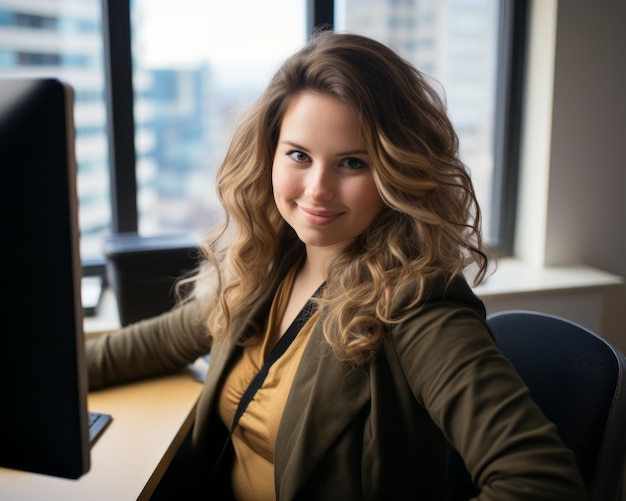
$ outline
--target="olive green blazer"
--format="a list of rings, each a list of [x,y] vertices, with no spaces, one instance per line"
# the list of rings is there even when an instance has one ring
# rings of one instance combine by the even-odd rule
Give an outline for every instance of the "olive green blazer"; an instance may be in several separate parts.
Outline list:
[[[360,369],[337,359],[324,341],[320,325],[313,330],[287,400],[276,439],[274,456],[276,493],[279,500],[385,500],[404,499],[449,500],[448,464],[450,444],[459,451],[480,491],[479,500],[575,500],[587,498],[572,452],[564,447],[553,425],[543,416],[509,362],[499,353],[485,319],[485,308],[462,278],[455,279],[448,287],[443,276],[435,275],[428,278],[427,297],[421,306],[413,309],[404,321],[387,329],[381,351],[373,361]],[[88,343],[87,348],[91,389],[178,369],[210,350],[210,364],[198,404],[192,443],[206,477],[223,443],[225,429],[216,418],[216,405],[219,388],[238,348],[236,339],[211,347],[211,338],[192,311],[196,306],[192,303],[153,319],[149,319]],[[294,259],[286,259],[266,294],[251,311],[247,320],[264,319],[276,289]],[[408,287],[396,294],[393,308],[400,308],[414,296],[417,289]]]

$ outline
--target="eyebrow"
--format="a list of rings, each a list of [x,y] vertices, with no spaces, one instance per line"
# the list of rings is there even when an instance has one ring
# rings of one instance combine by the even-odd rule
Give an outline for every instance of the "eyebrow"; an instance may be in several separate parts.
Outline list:
[[[352,150],[349,150],[337,153],[336,156],[345,156],[358,154],[365,155],[369,155],[368,151],[361,149],[356,149]],[[310,151],[305,147],[292,141],[286,140],[280,142],[280,144],[284,144],[303,151],[308,153]]]

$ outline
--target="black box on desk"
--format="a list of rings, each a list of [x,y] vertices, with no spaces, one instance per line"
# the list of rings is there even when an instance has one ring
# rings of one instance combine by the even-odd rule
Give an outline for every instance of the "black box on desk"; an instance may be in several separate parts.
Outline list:
[[[105,240],[104,247],[106,262],[107,279],[116,296],[121,326],[160,314],[170,309],[176,302],[174,285],[182,276],[195,269],[198,263],[199,252],[197,242],[190,236],[168,236],[142,237],[135,233],[123,233],[110,236]]]

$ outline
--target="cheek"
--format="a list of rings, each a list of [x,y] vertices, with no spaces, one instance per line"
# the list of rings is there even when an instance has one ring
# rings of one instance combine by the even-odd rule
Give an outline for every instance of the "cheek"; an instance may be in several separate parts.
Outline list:
[[[372,178],[353,187],[351,195],[356,202],[368,212],[378,212],[383,204],[382,199]]]
[[[382,208],[384,204],[375,185],[372,183],[361,187],[357,210],[360,215],[361,224],[363,225],[363,230],[371,225]]]
[[[272,169],[272,187],[275,200],[285,199],[289,197],[294,188],[294,180],[290,178],[287,170],[281,167],[280,163],[275,162]]]

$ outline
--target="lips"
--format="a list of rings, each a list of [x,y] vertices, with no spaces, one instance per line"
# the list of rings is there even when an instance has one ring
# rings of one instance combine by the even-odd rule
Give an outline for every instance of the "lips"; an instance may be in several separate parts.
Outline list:
[[[304,220],[311,224],[318,225],[323,225],[330,224],[341,216],[343,212],[323,210],[319,209],[312,209],[304,207],[298,206],[303,216]]]

